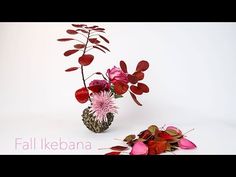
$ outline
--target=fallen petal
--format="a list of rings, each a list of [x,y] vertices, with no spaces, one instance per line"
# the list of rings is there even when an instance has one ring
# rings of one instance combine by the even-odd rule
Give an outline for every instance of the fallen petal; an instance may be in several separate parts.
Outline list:
[[[148,153],[148,149],[147,145],[140,141],[137,141],[133,146],[131,151],[130,154],[131,155],[147,155]]]
[[[197,147],[194,143],[185,138],[181,138],[178,143],[179,147],[182,149],[193,149]]]

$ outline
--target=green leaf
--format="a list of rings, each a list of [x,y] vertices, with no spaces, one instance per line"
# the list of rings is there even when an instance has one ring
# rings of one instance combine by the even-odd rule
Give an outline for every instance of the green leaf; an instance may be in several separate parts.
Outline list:
[[[148,127],[148,129],[152,134],[153,136],[155,134],[156,130],[158,131],[159,130],[157,126],[156,125],[152,125]]]
[[[132,134],[127,136],[126,136],[124,140],[122,141],[129,142],[135,139],[136,136]]]
[[[115,94],[114,97],[115,98],[122,98],[124,96]]]
[[[168,130],[165,130],[165,132],[172,136],[176,136],[179,135],[178,132],[177,132],[174,130],[170,130],[172,129]]]

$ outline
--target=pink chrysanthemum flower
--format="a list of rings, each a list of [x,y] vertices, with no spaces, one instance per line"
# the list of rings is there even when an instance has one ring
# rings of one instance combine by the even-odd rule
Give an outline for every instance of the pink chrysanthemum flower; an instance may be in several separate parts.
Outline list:
[[[97,120],[101,122],[103,121],[107,122],[107,113],[117,113],[117,107],[115,106],[114,99],[115,99],[112,94],[111,92],[103,91],[102,91],[98,93],[93,93],[92,97],[91,95],[92,102],[91,111],[94,112],[94,116],[95,115]]]

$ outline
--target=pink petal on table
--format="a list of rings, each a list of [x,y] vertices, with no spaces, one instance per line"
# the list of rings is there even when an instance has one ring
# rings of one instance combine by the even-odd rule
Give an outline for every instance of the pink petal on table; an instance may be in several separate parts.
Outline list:
[[[137,141],[133,146],[131,151],[130,154],[131,155],[147,155],[148,153],[148,149],[147,145],[140,141]]]
[[[169,126],[165,129],[168,130],[173,130],[177,132],[178,134],[182,134],[182,131],[176,127],[172,126]]]
[[[193,149],[197,147],[194,143],[185,138],[181,138],[178,143],[179,147],[182,149]]]

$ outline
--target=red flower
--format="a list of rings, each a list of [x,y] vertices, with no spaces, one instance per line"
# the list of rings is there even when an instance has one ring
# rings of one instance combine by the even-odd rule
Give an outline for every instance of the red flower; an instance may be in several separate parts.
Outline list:
[[[123,72],[120,68],[114,66],[112,69],[108,69],[107,72],[107,74],[111,82],[112,83],[114,84],[118,81],[120,81],[126,84],[129,82],[127,77],[128,75],[128,74]]]
[[[105,80],[92,80],[94,81],[90,82],[88,89],[92,91],[93,92],[97,93],[101,91],[109,91],[110,87],[110,83],[109,83]]]

